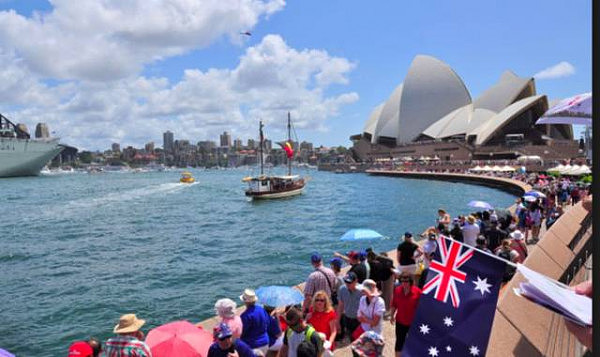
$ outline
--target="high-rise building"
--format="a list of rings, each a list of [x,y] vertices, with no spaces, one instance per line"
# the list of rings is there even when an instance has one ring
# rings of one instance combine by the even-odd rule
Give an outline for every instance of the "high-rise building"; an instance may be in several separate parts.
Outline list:
[[[153,153],[154,151],[154,142],[150,142],[145,144],[145,151],[148,153]]]
[[[197,144],[199,149],[206,152],[209,152],[216,147],[216,143],[212,141],[199,141]]]
[[[165,152],[171,152],[173,151],[174,137],[173,133],[169,131],[167,131],[163,133],[163,148]]]
[[[112,144],[111,148],[113,152],[120,152],[120,144],[118,143],[112,143]]]
[[[257,146],[257,144],[255,140],[253,139],[248,139],[247,144],[247,148],[250,149],[255,149]]]
[[[35,137],[38,138],[48,138],[49,136],[49,131],[48,127],[46,123],[41,123],[41,122],[36,125]]]
[[[231,135],[226,131],[224,131],[223,134],[220,135],[220,146],[223,147],[228,147],[228,148],[232,146],[231,137]]]
[[[242,140],[238,138],[234,140],[234,145],[233,145],[235,150],[241,150],[243,145]]]

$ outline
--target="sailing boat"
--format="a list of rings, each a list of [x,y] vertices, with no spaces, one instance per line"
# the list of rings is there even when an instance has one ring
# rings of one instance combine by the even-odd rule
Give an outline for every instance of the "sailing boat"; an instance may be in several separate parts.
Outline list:
[[[254,199],[271,199],[288,197],[297,195],[302,193],[306,183],[305,179],[296,175],[292,175],[291,169],[294,152],[291,143],[291,123],[290,114],[288,111],[288,121],[287,125],[288,133],[288,139],[284,144],[280,144],[286,153],[288,170],[287,175],[283,176],[270,176],[264,174],[264,163],[263,154],[264,146],[263,125],[261,120],[259,123],[259,132],[260,136],[259,149],[260,175],[255,177],[246,177],[241,180],[248,183],[248,188],[245,192],[246,195]]]

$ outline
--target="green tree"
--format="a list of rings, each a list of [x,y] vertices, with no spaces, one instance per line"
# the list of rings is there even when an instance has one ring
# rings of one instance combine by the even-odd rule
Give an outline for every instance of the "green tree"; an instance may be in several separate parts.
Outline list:
[[[89,164],[92,162],[93,156],[91,152],[89,151],[82,151],[79,155],[79,160],[84,163]]]

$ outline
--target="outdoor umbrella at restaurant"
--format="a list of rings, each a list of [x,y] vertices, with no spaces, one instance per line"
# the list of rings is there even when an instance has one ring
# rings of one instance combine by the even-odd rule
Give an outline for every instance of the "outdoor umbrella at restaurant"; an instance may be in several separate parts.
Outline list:
[[[479,208],[488,210],[492,210],[493,208],[494,207],[490,204],[484,201],[473,200],[468,203],[468,206],[474,208]]]
[[[207,357],[209,348],[213,341],[213,337],[211,333],[198,327],[187,321],[183,320],[165,324],[152,329],[148,334],[145,341],[152,353],[153,357],[167,357],[171,356],[186,357]]]
[[[340,240],[345,241],[367,240],[376,239],[381,239],[385,237],[377,232],[373,230],[369,229],[352,229],[349,230],[341,236]]]
[[[278,286],[275,285],[271,286],[265,286],[259,287],[256,291],[258,302],[264,305],[275,307],[282,307],[284,306],[301,304],[303,302],[304,298],[303,294],[297,289],[287,286]]]

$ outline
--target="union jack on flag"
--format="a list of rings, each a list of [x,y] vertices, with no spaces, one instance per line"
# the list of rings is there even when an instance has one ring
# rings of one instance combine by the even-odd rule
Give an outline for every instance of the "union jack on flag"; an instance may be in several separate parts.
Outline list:
[[[452,305],[458,309],[460,302],[460,296],[456,284],[457,282],[464,283],[468,274],[458,269],[464,264],[473,256],[473,249],[467,249],[461,254],[461,245],[459,242],[452,240],[448,248],[447,241],[443,235],[438,242],[440,249],[439,253],[441,258],[441,263],[435,260],[431,261],[429,269],[438,274],[423,286],[423,293],[426,294],[434,290],[434,298],[445,303],[446,303],[449,296],[452,301]]]

